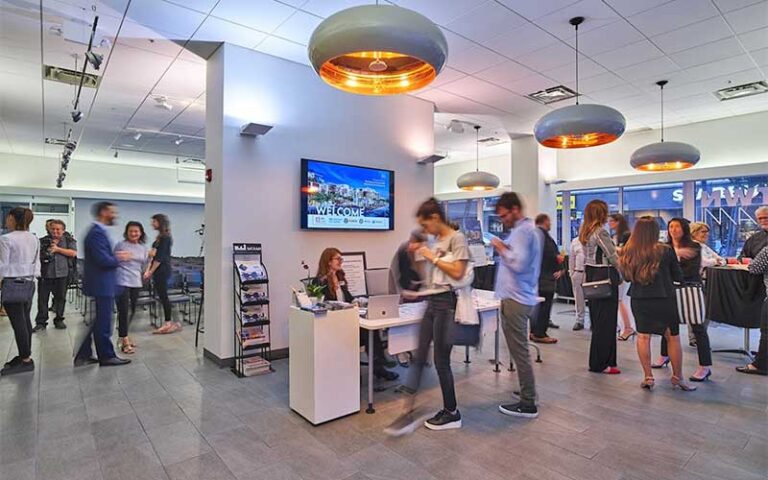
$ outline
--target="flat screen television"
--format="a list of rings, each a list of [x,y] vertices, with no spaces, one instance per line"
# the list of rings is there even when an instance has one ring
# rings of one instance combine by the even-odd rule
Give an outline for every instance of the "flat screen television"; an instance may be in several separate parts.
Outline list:
[[[394,171],[334,163],[303,158],[301,162],[301,228],[315,230],[343,230],[378,231],[394,229]]]

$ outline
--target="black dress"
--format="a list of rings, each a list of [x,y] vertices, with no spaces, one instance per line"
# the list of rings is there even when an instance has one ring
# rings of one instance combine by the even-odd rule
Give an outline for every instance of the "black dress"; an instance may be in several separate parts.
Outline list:
[[[663,335],[668,328],[673,336],[679,335],[679,323],[674,285],[672,282],[682,282],[682,272],[673,249],[665,246],[657,274],[651,283],[646,285],[633,283],[630,287],[629,294],[631,298],[631,308],[636,322],[637,332],[644,334],[652,334]]]

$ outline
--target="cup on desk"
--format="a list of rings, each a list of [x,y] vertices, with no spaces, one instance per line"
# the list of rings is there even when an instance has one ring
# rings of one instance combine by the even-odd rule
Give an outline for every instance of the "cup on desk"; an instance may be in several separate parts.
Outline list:
[[[750,265],[752,259],[747,257],[745,257],[741,259],[741,263],[744,265]]]
[[[735,265],[739,264],[739,262],[737,258],[733,257],[730,257],[726,259],[728,265]]]

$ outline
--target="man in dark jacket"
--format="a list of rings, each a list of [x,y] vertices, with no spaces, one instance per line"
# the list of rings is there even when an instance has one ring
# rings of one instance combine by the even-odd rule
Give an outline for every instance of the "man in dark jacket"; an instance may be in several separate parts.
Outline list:
[[[739,258],[747,258],[754,259],[763,248],[768,245],[768,206],[761,206],[756,210],[755,215],[757,223],[759,227],[746,241]]]
[[[49,313],[48,305],[49,299],[52,293],[55,316],[53,325],[58,329],[66,328],[64,321],[64,313],[66,302],[66,294],[68,286],[72,261],[77,256],[77,244],[74,238],[65,234],[66,227],[63,221],[56,219],[46,222],[47,235],[40,239],[41,247],[41,260],[42,268],[41,275],[38,281],[38,308],[35,327],[32,332],[38,332],[46,329],[48,323]]]
[[[557,281],[563,273],[559,260],[557,244],[549,234],[551,227],[551,220],[547,214],[539,214],[535,220],[536,225],[542,232],[543,241],[542,252],[542,261],[539,279],[539,295],[545,299],[539,304],[536,318],[531,328],[530,340],[537,343],[553,344],[557,343],[557,339],[548,336],[547,330],[550,325],[550,318],[553,300]]]

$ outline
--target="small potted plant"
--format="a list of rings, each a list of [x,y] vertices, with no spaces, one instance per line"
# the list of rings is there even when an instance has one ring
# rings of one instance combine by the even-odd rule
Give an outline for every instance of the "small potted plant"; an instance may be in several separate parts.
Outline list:
[[[312,281],[306,286],[306,290],[309,297],[311,301],[315,304],[319,303],[323,300],[324,294],[325,286]]]

